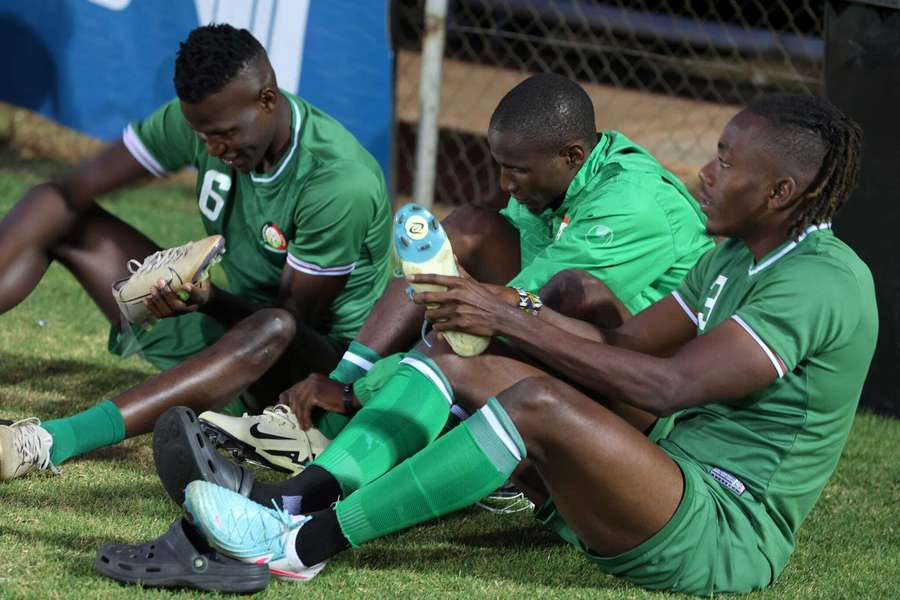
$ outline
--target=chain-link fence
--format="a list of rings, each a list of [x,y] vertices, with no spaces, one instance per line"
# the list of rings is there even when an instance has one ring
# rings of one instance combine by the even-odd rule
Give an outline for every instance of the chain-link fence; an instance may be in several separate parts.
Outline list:
[[[819,93],[822,89],[824,0],[730,0],[725,2],[681,0],[610,0],[605,2],[569,0],[450,0],[447,16],[435,201],[447,203],[495,204],[505,202],[485,138],[490,113],[505,92],[532,73],[555,72],[579,81],[594,100],[599,128],[620,130],[655,154],[667,166],[692,185],[697,168],[713,153],[721,128],[740,106],[760,93],[783,90]],[[398,194],[410,194],[413,180],[424,0],[395,0],[392,4],[392,29],[397,56],[395,178]]]

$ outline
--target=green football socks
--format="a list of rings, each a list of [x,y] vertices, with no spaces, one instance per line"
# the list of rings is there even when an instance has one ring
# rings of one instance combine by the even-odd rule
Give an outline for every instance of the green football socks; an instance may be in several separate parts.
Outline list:
[[[378,352],[358,342],[352,341],[334,370],[329,376],[330,378],[345,384],[351,383],[361,378],[371,369],[375,362],[382,358]]]
[[[345,352],[334,371],[330,374],[329,378],[344,384],[352,383],[364,376],[381,357],[376,351],[354,340]],[[345,415],[323,411],[318,411],[315,417],[314,425],[321,433],[330,439],[334,439],[337,435],[349,422],[349,418]]]
[[[104,400],[95,406],[73,416],[43,422],[42,427],[48,431],[53,438],[50,457],[53,464],[58,465],[72,457],[103,447],[122,442],[125,434],[125,423],[118,408],[111,400]]]
[[[337,503],[335,509],[339,525],[344,536],[354,546],[471,505],[494,490],[506,481],[516,466],[526,455],[524,442],[509,416],[497,400],[492,397],[483,408],[416,454],[374,481]]]
[[[353,418],[335,439],[313,463],[331,473],[340,484],[345,496],[382,475],[403,460],[422,449],[438,435],[446,422],[453,399],[451,387],[436,364],[430,358],[413,350],[403,358],[396,372]]]

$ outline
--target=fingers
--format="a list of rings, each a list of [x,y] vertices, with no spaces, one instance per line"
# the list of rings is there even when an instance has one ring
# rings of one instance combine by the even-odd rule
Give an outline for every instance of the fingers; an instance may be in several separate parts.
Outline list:
[[[461,278],[452,276],[432,274],[416,274],[407,276],[407,280],[412,283],[441,285],[449,288],[461,284]]]
[[[279,402],[290,407],[296,418],[301,429],[305,431],[311,428],[312,414],[312,407],[305,400],[305,395],[297,389],[303,382],[280,394],[279,398]]]
[[[441,292],[418,292],[413,294],[412,298],[414,302],[418,304],[437,305],[442,304],[451,299],[450,293],[445,291]]]
[[[161,280],[155,285],[150,287],[150,296],[144,299],[144,304],[155,317],[160,318],[197,311],[200,306],[192,301],[191,295],[195,287],[188,283],[180,290],[176,292],[166,280]]]
[[[439,305],[429,305],[429,307],[425,313],[425,319],[433,323],[453,317],[460,313],[460,307],[450,304],[443,304]]]

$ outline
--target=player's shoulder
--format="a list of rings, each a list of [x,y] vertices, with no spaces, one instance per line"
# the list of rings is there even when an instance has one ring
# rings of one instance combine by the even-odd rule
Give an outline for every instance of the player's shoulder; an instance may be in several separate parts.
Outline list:
[[[868,267],[850,246],[833,234],[829,228],[823,226],[821,229],[811,228],[806,236],[797,243],[797,247],[772,266],[765,278],[771,281],[791,284],[822,297],[832,295],[844,298],[847,294],[856,295],[868,295],[873,289],[873,279]]]

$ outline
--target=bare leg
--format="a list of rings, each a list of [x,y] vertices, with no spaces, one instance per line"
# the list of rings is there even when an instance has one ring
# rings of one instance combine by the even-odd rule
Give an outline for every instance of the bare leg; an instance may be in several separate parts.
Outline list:
[[[457,208],[443,223],[455,254],[462,265],[475,279],[489,283],[505,284],[517,274],[520,268],[520,253],[518,232],[496,212],[468,206]],[[357,336],[359,342],[373,349],[382,356],[408,350],[418,338],[424,316],[424,308],[411,302],[406,294],[407,282],[402,278],[391,282],[377,303]]]
[[[242,321],[211,346],[167,371],[153,376],[113,399],[125,420],[125,436],[129,437],[151,431],[157,418],[170,406],[185,405],[199,412],[221,407],[242,390],[257,380],[273,366],[294,338],[295,330],[294,320],[288,312],[281,309],[263,309]]]
[[[540,295],[545,304],[560,313],[572,318],[588,322],[605,329],[615,329],[631,316],[622,303],[602,281],[585,271],[573,269],[565,269],[556,274],[540,289]]]
[[[43,276],[52,260],[59,260],[72,272],[111,323],[119,323],[119,312],[110,290],[112,283],[125,274],[127,261],[133,258],[141,259],[160,249],[151,240],[129,225],[105,211],[96,204],[82,213],[76,213],[69,209],[61,195],[50,186],[42,186],[27,194],[0,222],[0,313],[6,312],[27,297]]]
[[[263,409],[276,403],[280,394],[312,373],[328,374],[336,367],[340,357],[335,346],[327,341],[323,336],[308,326],[300,322],[295,322],[295,334],[287,349],[281,352],[281,356],[273,366],[254,382],[249,385],[241,398],[252,412],[262,412]]]
[[[498,398],[515,423],[525,442],[529,457],[566,522],[593,551],[606,556],[616,555],[640,544],[662,528],[670,519],[677,508],[683,493],[683,479],[679,467],[665,452],[625,421],[606,408],[564,383],[548,378],[529,378],[500,394]]]

